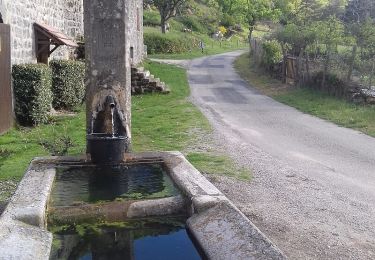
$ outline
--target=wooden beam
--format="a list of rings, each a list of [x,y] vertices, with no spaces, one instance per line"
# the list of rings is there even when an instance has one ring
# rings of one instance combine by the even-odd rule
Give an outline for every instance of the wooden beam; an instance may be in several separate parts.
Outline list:
[[[49,51],[49,55],[51,55],[60,45],[59,44],[55,44],[54,48],[53,49]]]

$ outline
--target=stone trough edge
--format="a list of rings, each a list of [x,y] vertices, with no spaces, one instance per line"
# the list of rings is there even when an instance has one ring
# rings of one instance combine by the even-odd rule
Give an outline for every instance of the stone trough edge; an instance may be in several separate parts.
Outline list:
[[[161,160],[166,164],[170,177],[187,198],[190,217],[187,221],[187,226],[206,255],[208,259],[286,259],[285,255],[222,193],[211,183],[186,159],[182,153],[173,151],[174,152],[153,152],[125,155],[126,162],[130,162]],[[49,259],[52,241],[52,234],[46,230],[46,207],[55,176],[55,165],[59,163],[85,162],[85,157],[41,157],[34,159],[4,212],[0,217],[0,258],[31,259]]]

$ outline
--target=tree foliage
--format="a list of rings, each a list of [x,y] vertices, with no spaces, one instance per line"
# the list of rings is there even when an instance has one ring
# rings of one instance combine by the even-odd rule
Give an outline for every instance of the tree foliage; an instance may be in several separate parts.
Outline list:
[[[158,10],[160,14],[161,18],[161,29],[162,33],[165,33],[167,28],[166,27],[166,22],[171,18],[176,16],[178,10],[181,6],[187,2],[187,0],[147,0],[147,3],[155,6]]]
[[[256,24],[260,21],[267,19],[275,19],[280,15],[280,11],[275,4],[274,0],[217,0],[221,8],[222,12],[236,18],[236,20],[247,25],[249,30],[249,40],[251,37],[252,33],[255,28]]]

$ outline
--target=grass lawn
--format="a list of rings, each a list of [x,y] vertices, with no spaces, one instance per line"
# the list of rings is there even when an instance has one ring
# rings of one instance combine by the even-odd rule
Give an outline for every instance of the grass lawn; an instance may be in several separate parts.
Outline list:
[[[39,156],[44,156],[51,154],[39,144],[47,140],[52,142],[62,136],[69,136],[74,144],[74,146],[69,149],[69,154],[74,155],[82,154],[84,152],[85,142],[85,127],[84,123],[85,117],[84,112],[80,111],[77,115],[73,116],[55,117],[51,117],[50,123],[48,124],[33,128],[15,128],[11,130],[6,134],[0,137],[0,180],[4,180],[12,178],[18,180],[22,177],[32,158]]]
[[[280,82],[267,76],[259,71],[250,61],[249,54],[242,54],[235,62],[235,68],[242,78],[246,79],[253,87],[258,89],[264,94],[270,96],[276,100],[298,109],[304,112],[333,122],[339,125],[355,129],[374,137],[375,137],[375,106],[356,105],[343,100],[332,97],[320,92],[305,88],[297,88],[281,84]]]
[[[238,167],[227,157],[212,150],[204,151],[194,149],[204,136],[210,134],[211,130],[208,122],[198,109],[188,101],[189,91],[185,70],[173,66],[146,62],[145,67],[168,84],[171,90],[170,95],[150,95],[134,96],[132,100],[132,134],[133,148],[135,152],[156,150],[179,150],[185,153],[193,164],[204,173],[225,174],[245,179],[250,179],[250,172]],[[77,155],[84,154],[85,148],[85,116],[83,106],[75,116],[52,117],[49,124],[31,128],[14,128],[4,135],[0,136],[0,181],[12,179],[18,181],[22,177],[32,158],[51,154],[40,144],[47,140],[51,143],[55,143],[57,148],[63,145],[59,142],[62,136],[69,137],[74,146],[68,149],[68,155]]]

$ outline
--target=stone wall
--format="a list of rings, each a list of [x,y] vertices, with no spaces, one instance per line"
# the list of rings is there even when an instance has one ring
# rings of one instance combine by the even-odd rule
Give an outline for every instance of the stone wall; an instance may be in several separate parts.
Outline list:
[[[35,43],[33,23],[38,22],[47,24],[63,32],[74,39],[79,36],[83,35],[83,7],[82,0],[56,0],[52,1],[48,0],[0,0],[0,11],[3,17],[4,23],[10,24],[11,28],[12,64],[29,63],[36,63]],[[52,54],[51,58],[67,58],[73,49],[61,46]]]
[[[142,61],[144,54],[143,31],[143,0],[125,0],[127,7],[127,14],[126,19],[127,27],[127,35],[126,35],[128,43],[128,47],[133,49],[133,57],[131,61],[131,65],[134,66],[138,65]]]

